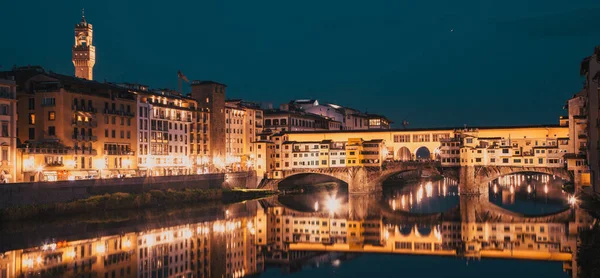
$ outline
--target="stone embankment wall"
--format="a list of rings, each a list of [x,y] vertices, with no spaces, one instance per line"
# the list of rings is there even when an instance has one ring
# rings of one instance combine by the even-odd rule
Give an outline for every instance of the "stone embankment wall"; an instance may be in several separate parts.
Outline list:
[[[256,181],[256,176],[254,172],[238,172],[234,173],[220,173],[199,175],[144,177],[113,179],[101,179],[70,181],[17,183],[0,184],[0,209],[10,207],[59,203],[88,198],[95,195],[120,192],[137,194],[154,190],[212,189],[226,189],[255,187]]]

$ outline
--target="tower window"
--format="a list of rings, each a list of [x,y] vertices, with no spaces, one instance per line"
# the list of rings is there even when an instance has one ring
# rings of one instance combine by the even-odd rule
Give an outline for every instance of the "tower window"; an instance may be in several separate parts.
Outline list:
[[[207,97],[206,99],[206,103],[209,103],[209,98]]]

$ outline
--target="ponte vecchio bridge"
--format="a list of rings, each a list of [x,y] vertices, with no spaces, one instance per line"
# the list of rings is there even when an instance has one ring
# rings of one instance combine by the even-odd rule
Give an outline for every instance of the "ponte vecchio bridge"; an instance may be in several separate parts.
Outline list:
[[[462,194],[476,194],[487,193],[487,183],[501,176],[524,172],[535,172],[556,176],[571,181],[573,177],[566,165],[565,155],[577,152],[568,136],[568,127],[558,126],[532,126],[523,127],[474,128],[470,129],[435,129],[356,131],[294,132],[284,134],[279,147],[275,148],[275,160],[270,163],[272,167],[259,187],[271,189],[277,189],[280,182],[300,174],[316,174],[329,176],[347,183],[350,193],[371,193],[381,191],[381,183],[393,175],[407,171],[450,174],[460,179],[461,190]]]

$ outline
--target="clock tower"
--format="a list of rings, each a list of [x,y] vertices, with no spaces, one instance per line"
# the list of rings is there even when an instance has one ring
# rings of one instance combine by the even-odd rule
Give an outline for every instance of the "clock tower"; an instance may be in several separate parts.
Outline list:
[[[75,76],[84,79],[93,80],[93,68],[95,64],[95,48],[92,43],[93,35],[92,24],[87,23],[84,15],[84,11],[82,9],[82,21],[75,25],[74,33],[75,35],[75,42],[72,48],[72,59],[75,70]]]

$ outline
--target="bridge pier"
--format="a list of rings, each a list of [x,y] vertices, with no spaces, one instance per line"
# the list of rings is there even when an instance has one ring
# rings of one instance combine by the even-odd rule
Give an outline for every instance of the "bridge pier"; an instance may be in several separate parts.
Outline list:
[[[461,166],[459,172],[459,191],[460,195],[472,196],[476,195],[480,195],[489,196],[489,188],[487,183],[483,184],[477,178],[477,172],[475,167],[471,166]]]

